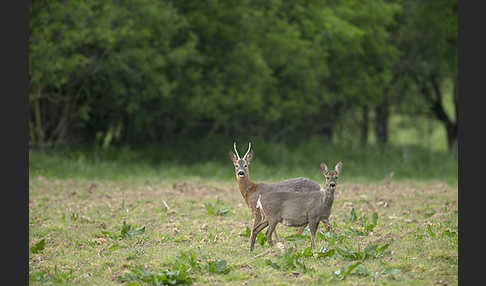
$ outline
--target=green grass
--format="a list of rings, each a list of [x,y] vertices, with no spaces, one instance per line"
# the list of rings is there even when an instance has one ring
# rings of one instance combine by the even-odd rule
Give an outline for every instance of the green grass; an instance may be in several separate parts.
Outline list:
[[[343,285],[423,285],[441,284],[457,285],[458,258],[457,253],[457,188],[441,183],[384,182],[359,184],[343,179],[338,187],[331,217],[332,230],[328,233],[320,225],[316,252],[311,251],[308,231],[296,236],[295,229],[279,225],[278,230],[285,246],[283,252],[275,245],[271,254],[255,257],[270,248],[263,238],[256,246],[253,254],[249,252],[247,232],[249,213],[234,181],[181,180],[174,183],[124,180],[63,179],[39,176],[29,179],[29,285],[154,285],[191,283],[195,285],[320,285],[331,282]]]
[[[170,145],[149,147],[142,150],[132,150],[128,148],[63,148],[45,151],[31,151],[29,161],[29,173],[31,178],[40,175],[50,178],[75,178],[117,180],[121,179],[158,181],[183,179],[218,180],[228,181],[234,178],[233,168],[228,154],[232,149],[233,142],[226,139],[213,138],[197,142],[177,142]],[[319,171],[320,161],[332,166],[342,159],[346,170],[345,178],[357,182],[377,182],[391,175],[397,180],[430,181],[440,181],[457,186],[458,168],[457,154],[444,151],[432,151],[424,147],[410,146],[388,146],[384,149],[374,146],[363,148],[356,146],[328,145],[324,139],[315,138],[296,145],[287,145],[263,142],[258,140],[252,142],[255,155],[250,167],[252,179],[260,181],[274,181],[292,177],[308,177],[318,181],[322,180]],[[242,156],[247,150],[247,141],[240,141],[237,145]]]
[[[349,146],[330,146],[317,138],[295,146],[252,141],[255,157],[250,167],[252,180],[256,182],[303,176],[322,182],[324,177],[318,172],[321,160],[332,166],[340,159],[344,164],[330,220],[333,228],[328,233],[320,225],[316,252],[311,251],[308,231],[296,236],[295,229],[277,226],[285,247],[284,251],[275,246],[271,254],[255,257],[270,248],[264,236],[260,235],[254,253],[250,253],[248,242],[249,211],[236,186],[234,170],[229,158],[232,142],[208,138],[205,142],[188,142],[149,148],[142,151],[125,148],[93,149],[82,147],[30,152],[29,160],[29,285],[180,285],[184,284],[203,285],[322,285],[330,282],[345,285],[423,285],[440,284],[457,285],[458,270],[457,255],[457,155],[418,147],[390,146],[383,150],[372,146],[365,149]],[[238,144],[241,154],[246,151],[245,141]]]

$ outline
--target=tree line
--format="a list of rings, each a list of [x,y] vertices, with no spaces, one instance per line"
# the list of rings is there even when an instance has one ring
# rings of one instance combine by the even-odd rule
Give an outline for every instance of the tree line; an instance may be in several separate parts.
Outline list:
[[[352,131],[363,145],[369,141],[368,135],[371,127],[380,145],[388,142],[390,114],[426,115],[439,120],[446,130],[448,147],[452,148],[457,141],[458,62],[457,55],[457,0],[392,0],[346,1],[324,0],[291,1],[277,0],[266,1],[124,0],[88,0],[82,1],[38,0],[30,2],[29,23],[29,123],[31,145],[106,142],[136,146],[168,142],[176,138],[201,138],[214,134],[229,136],[246,135],[276,141],[317,135],[332,138],[339,123]],[[443,98],[450,88],[453,94],[456,117],[446,113]]]

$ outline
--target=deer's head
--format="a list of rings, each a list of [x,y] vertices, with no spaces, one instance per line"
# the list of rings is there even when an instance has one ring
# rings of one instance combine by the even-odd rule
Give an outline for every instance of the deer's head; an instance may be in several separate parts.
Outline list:
[[[329,170],[326,164],[322,163],[320,164],[321,170],[324,175],[326,179],[325,184],[325,189],[334,192],[335,189],[337,185],[337,182],[338,176],[342,170],[342,165],[343,165],[342,161],[339,161],[336,166],[334,170]]]
[[[237,179],[240,178],[244,178],[249,176],[249,171],[248,166],[251,161],[253,158],[253,152],[251,149],[251,143],[250,141],[248,150],[245,155],[241,159],[236,148],[236,143],[234,143],[234,153],[230,151],[230,157],[235,167],[235,171]]]

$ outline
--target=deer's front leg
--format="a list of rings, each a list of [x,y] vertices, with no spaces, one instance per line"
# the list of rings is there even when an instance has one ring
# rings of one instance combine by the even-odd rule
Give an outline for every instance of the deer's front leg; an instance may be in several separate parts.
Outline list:
[[[250,230],[251,230],[250,235],[250,251],[254,250],[253,249],[254,244],[253,241],[255,237],[256,239],[256,233],[255,235],[254,231],[256,227],[261,221],[261,217],[258,211],[257,212],[253,214],[253,222],[252,226]]]

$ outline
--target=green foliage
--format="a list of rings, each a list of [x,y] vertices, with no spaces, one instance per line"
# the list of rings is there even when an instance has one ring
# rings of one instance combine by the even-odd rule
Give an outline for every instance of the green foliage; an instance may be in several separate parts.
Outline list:
[[[334,227],[332,232],[324,232],[320,231],[317,236],[318,238],[326,241],[329,248],[321,248],[317,253],[318,257],[332,257],[336,254],[341,257],[347,260],[353,260],[364,261],[370,259],[375,259],[383,257],[391,253],[391,251],[387,248],[391,245],[389,243],[381,244],[371,243],[365,246],[365,248],[361,251],[359,244],[357,249],[352,248],[345,246],[346,235],[357,235],[361,236],[368,235],[378,225],[378,215],[376,212],[372,214],[370,220],[365,214],[359,215],[353,207],[349,214],[345,214],[344,219],[347,224],[342,232],[336,233],[337,225]],[[358,223],[362,224],[364,231],[354,228],[354,224]],[[337,245],[338,241],[340,246]]]
[[[265,235],[261,232],[259,232],[256,237],[256,241],[262,246],[264,246],[266,242],[267,244],[267,239]]]
[[[132,236],[142,234],[145,232],[145,226],[134,228],[131,225],[127,224],[124,220],[120,233],[120,237],[123,238]]]
[[[179,266],[179,265],[184,264],[192,271],[201,271],[203,267],[201,263],[197,257],[195,252],[193,251],[188,251],[186,252],[181,252],[176,263],[174,263],[174,265]]]
[[[32,281],[42,281],[46,278],[47,274],[47,271],[36,271],[38,272],[29,273],[29,280]]]
[[[371,216],[371,218],[372,219],[368,220],[368,217],[364,216],[362,217],[362,221],[365,232],[368,234],[373,231],[377,224],[378,219],[378,215],[375,211]]]
[[[241,136],[277,141],[311,137],[316,134],[331,137],[344,125],[354,134],[360,107],[380,104],[397,77],[406,94],[414,97],[415,92],[409,83],[411,77],[433,71],[445,78],[457,71],[457,32],[456,1],[439,2],[372,0],[363,5],[360,1],[272,1],[270,5],[256,1],[218,2],[141,0],[69,2],[54,0],[32,3],[29,14],[30,138],[32,144],[89,143],[106,150],[113,145],[141,145],[167,143],[218,134],[228,137]],[[416,100],[414,110],[427,109],[427,102]]]
[[[168,236],[164,238],[161,240],[161,242],[166,243],[174,240],[174,237]]]
[[[357,220],[357,216],[354,208],[352,208],[350,212],[350,216],[349,221],[351,222],[355,222]]]
[[[430,224],[427,224],[426,227],[426,231],[429,236],[430,238],[431,236],[431,238],[436,236],[436,235],[435,231],[434,233]]]
[[[404,2],[402,11],[397,16],[401,23],[394,28],[394,43],[400,50],[399,60],[396,65],[397,73],[401,75],[397,90],[400,94],[397,98],[397,107],[402,113],[410,115],[423,115],[434,118],[441,122],[447,132],[447,142],[450,151],[454,151],[453,144],[457,137],[457,109],[458,95],[457,91],[458,73],[458,0],[440,1],[436,0],[426,1],[413,1]]]
[[[393,277],[393,276],[401,273],[401,271],[400,269],[390,268],[383,269],[385,270],[375,272],[372,278],[373,281],[383,276],[389,276]]]
[[[305,232],[301,234],[293,234],[286,237],[285,236],[285,240],[290,241],[295,241],[299,240],[308,239],[310,238],[310,235],[307,233]]]
[[[227,264],[226,260],[215,260],[213,261],[208,261],[206,265],[207,265],[207,272],[211,274],[226,274],[230,272],[230,268]]]
[[[182,141],[175,144],[166,144],[143,149],[136,149],[113,147],[103,150],[85,147],[60,147],[43,151],[32,151],[29,156],[29,176],[34,177],[39,176],[59,178],[113,179],[155,179],[166,178],[181,179],[190,177],[223,180],[234,180],[234,171],[228,157],[228,152],[233,147],[230,138],[214,136],[202,141]],[[250,168],[251,176],[254,181],[269,180],[274,181],[294,177],[305,176],[322,184],[323,177],[319,170],[319,164],[323,157],[332,162],[343,160],[345,167],[343,174],[345,180],[354,180],[360,182],[380,181],[393,171],[393,180],[414,180],[423,181],[438,180],[457,185],[458,168],[457,157],[444,152],[433,151],[418,147],[404,146],[389,146],[383,150],[372,146],[364,148],[354,148],[350,146],[329,143],[326,139],[317,137],[297,144],[272,143],[261,140],[251,140],[256,157]]]
[[[361,215],[357,214],[354,208],[352,208],[349,215],[346,215],[347,221],[351,224],[346,227],[345,232],[346,234],[353,235],[367,236],[373,231],[377,224],[378,220],[378,215],[375,211],[369,219],[365,214]],[[358,222],[359,220],[362,230],[354,227],[353,223]]]
[[[332,237],[328,232],[324,237],[329,241],[332,241],[333,243],[329,243],[330,249],[325,249],[321,248],[318,253],[318,257],[330,257],[334,255],[334,252],[340,256],[348,260],[363,260],[380,258],[391,253],[391,252],[388,248],[390,244],[386,243],[381,245],[373,243],[368,244],[362,251],[358,245],[358,249],[347,247],[335,246],[336,242],[336,239]],[[341,238],[341,243],[343,240]]]
[[[303,273],[307,273],[309,271],[313,271],[313,269],[307,267],[302,260],[300,259],[304,257],[308,257],[312,256],[312,250],[308,248],[303,249],[301,252],[297,251],[294,247],[289,247],[285,252],[279,259],[275,262],[269,259],[265,259],[265,264],[277,270],[285,272],[293,271],[298,270]]]
[[[117,240],[126,238],[145,233],[145,226],[143,226],[136,228],[132,227],[131,225],[126,223],[126,221],[123,221],[123,224],[120,230],[120,233],[118,234],[108,231],[105,230],[100,232],[102,236],[103,235],[106,236],[114,240]],[[170,239],[166,241],[168,241],[171,239],[169,238]]]
[[[218,216],[225,216],[231,213],[232,208],[233,207],[229,206],[222,205],[221,201],[217,200],[216,203],[205,203],[205,206],[207,210],[208,214]]]
[[[302,257],[312,257],[313,255],[312,247],[306,247],[308,248],[304,248],[302,251]]]
[[[143,266],[139,266],[130,270],[130,272],[122,274],[118,278],[119,282],[125,283],[123,282],[139,281],[143,282],[149,285],[159,286],[160,285],[190,285],[193,283],[193,279],[189,275],[187,270],[182,267],[177,269],[173,269],[175,268],[164,270],[160,272],[154,272],[146,270]]]
[[[336,252],[336,250],[331,248],[332,249],[321,248],[317,253],[318,257],[321,258],[329,257],[333,257]]]
[[[240,233],[240,236],[249,238],[251,235],[251,231],[249,227],[246,227],[244,232]]]
[[[33,253],[38,253],[42,251],[43,249],[44,251],[45,245],[45,239],[42,239],[29,249]]]
[[[341,243],[346,240],[346,235],[343,233],[338,233],[333,231],[329,232],[325,232],[319,231],[316,236],[317,238],[322,239],[331,247],[334,247],[338,242]],[[333,229],[338,229],[335,227],[333,227]]]
[[[350,264],[345,267],[341,267],[337,270],[333,272],[334,278],[338,279],[339,280],[344,280],[348,275],[352,273],[352,271],[360,265],[361,265],[361,262],[356,262]]]
[[[72,269],[68,271],[63,271],[58,269],[57,264],[54,268],[54,272],[49,272],[44,270],[42,271],[38,271],[33,273],[29,273],[29,281],[36,281],[41,282],[47,285],[52,284],[71,285],[72,281],[75,277]]]
[[[392,277],[401,273],[401,269],[391,268],[387,268],[381,271],[377,271],[371,276],[370,272],[365,265],[361,262],[356,262],[348,265],[344,267],[341,267],[337,270],[332,273],[333,276],[327,281],[333,281],[334,279],[339,280],[343,280],[349,275],[355,275],[363,278],[366,277],[370,277],[373,282],[383,276],[388,276]]]
[[[232,268],[228,264],[226,260],[222,259],[216,259],[212,260],[202,259],[198,258],[195,251],[188,251],[186,252],[182,252],[177,258],[177,262],[173,263],[174,267],[182,267],[179,265],[183,265],[190,271],[199,273],[220,274],[228,274]]]
[[[167,269],[160,272],[154,272],[146,270],[144,267],[139,266],[132,269],[127,273],[125,273],[119,277],[119,282],[141,281],[149,284],[150,285],[188,285],[193,283],[194,279],[191,275],[198,273],[219,274],[225,274],[229,273],[231,269],[226,260],[221,259],[209,260],[204,261],[198,258],[195,251],[188,251],[184,252],[181,252],[174,262],[170,263],[170,268]]]
[[[443,237],[447,237],[449,240],[455,244],[459,243],[458,242],[458,234],[456,230],[454,230],[446,229],[442,234]]]
[[[370,272],[364,264],[359,264],[356,268],[356,272],[355,270],[352,274],[362,277],[366,277],[370,275]]]

